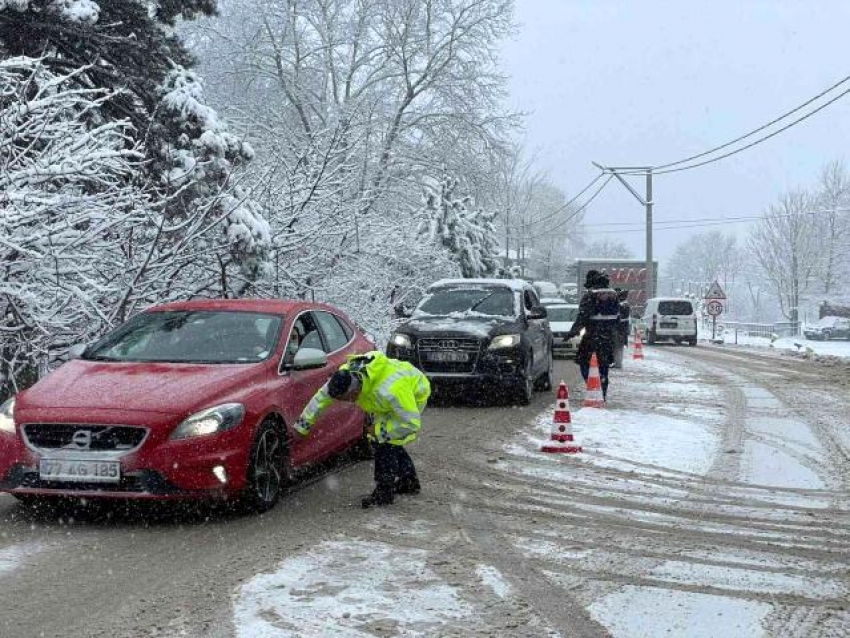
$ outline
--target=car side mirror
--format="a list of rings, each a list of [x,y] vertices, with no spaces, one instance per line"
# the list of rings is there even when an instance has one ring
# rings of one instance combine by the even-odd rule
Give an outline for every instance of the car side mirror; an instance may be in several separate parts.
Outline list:
[[[327,354],[323,351],[315,348],[300,348],[295,355],[292,366],[294,370],[305,370],[316,369],[324,367],[328,364]]]
[[[87,344],[75,344],[69,348],[68,353],[69,359],[78,359],[82,357],[88,346]]]
[[[410,318],[412,314],[403,304],[398,304],[393,308],[394,312],[394,316],[397,318]]]
[[[529,310],[527,317],[532,320],[543,319],[547,318],[548,314],[546,308],[542,306],[536,306]]]

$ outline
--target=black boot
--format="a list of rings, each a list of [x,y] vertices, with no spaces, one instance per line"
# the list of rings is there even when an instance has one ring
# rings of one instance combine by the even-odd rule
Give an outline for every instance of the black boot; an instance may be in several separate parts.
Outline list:
[[[395,489],[395,493],[400,494],[419,494],[421,490],[421,486],[418,478],[414,476],[415,477],[400,479],[396,484]]]
[[[394,501],[394,495],[392,490],[383,489],[378,487],[368,496],[363,498],[361,501],[362,508],[367,509],[376,506],[384,506],[391,505]]]

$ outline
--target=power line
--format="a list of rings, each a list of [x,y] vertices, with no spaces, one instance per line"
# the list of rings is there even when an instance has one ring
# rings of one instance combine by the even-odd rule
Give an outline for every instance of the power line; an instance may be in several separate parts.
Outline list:
[[[666,219],[659,219],[655,220],[653,225],[673,224],[707,222],[713,222],[732,223],[736,222],[758,220],[764,218],[764,215],[751,215],[749,216],[717,217]],[[850,213],[850,208],[833,208],[819,210],[773,215],[770,217],[791,217],[801,215],[816,215],[834,213]],[[646,222],[603,222],[594,224],[595,227],[620,226],[632,226],[644,228]]]
[[[691,220],[666,220],[665,224],[674,224],[653,228],[658,231],[704,228],[725,225],[731,223],[741,223],[766,219],[762,216],[751,216],[695,219]],[[601,230],[583,230],[582,232],[588,235],[638,233],[645,232],[644,224],[637,222],[615,222],[598,224],[594,226],[607,226],[624,224],[632,224],[638,227]],[[827,210],[809,211],[798,213],[771,215],[773,219],[799,216],[804,215],[813,215],[826,214],[834,212],[845,213],[850,213],[850,209],[829,209]],[[562,232],[551,232],[544,234],[549,236],[564,237],[572,234],[563,230]]]
[[[770,127],[791,115],[811,104],[843,84],[850,80],[850,75],[843,78],[812,98],[763,125],[747,133],[721,145],[695,155],[673,162],[654,166],[652,170],[660,170],[695,160],[721,150],[750,137]]]
[[[732,151],[697,163],[663,170],[652,170],[654,175],[659,175],[684,171],[704,166],[725,159],[755,146],[774,137],[800,123],[819,112],[850,93],[850,88],[843,91],[833,98],[811,111],[771,133]],[[636,175],[645,174],[646,171],[616,171],[622,175]],[[664,166],[672,166],[689,160],[681,160],[677,162],[671,163]],[[718,148],[725,147],[735,142],[730,142]],[[708,151],[698,156],[703,156],[714,151]],[[740,139],[751,136],[748,134]],[[765,125],[762,129],[770,125]]]
[[[737,149],[708,160],[685,166],[658,171],[656,174],[664,174],[678,172],[700,167],[712,163],[719,161],[746,150],[772,138],[796,125],[814,115],[832,104],[849,93],[850,89],[846,89],[838,95],[812,111],[775,131],[744,146]]]
[[[607,180],[594,192],[586,202],[568,217],[562,221],[563,225],[578,215],[595,199],[613,178],[613,175],[609,175]],[[515,236],[514,238],[521,241],[532,241],[541,237],[558,234],[547,231],[536,235],[523,235]],[[539,223],[536,219],[533,223]]]
[[[543,223],[550,220],[567,208],[572,204],[605,175],[601,172],[576,195],[564,204],[559,207],[554,211],[541,218],[530,220],[528,225],[533,224]],[[572,219],[575,215],[575,213],[565,220],[566,221]]]

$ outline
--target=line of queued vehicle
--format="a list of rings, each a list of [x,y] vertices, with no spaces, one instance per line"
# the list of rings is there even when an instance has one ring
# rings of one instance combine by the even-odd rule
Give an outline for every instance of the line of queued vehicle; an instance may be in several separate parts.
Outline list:
[[[92,344],[72,348],[70,360],[35,384],[0,405],[0,489],[31,505],[59,497],[152,500],[176,500],[214,497],[229,500],[250,511],[262,512],[274,506],[283,490],[303,471],[348,449],[368,457],[371,447],[365,433],[366,416],[354,404],[339,402],[322,414],[308,439],[294,435],[293,426],[306,404],[347,356],[376,349],[375,343],[344,313],[330,305],[300,301],[246,300],[197,300],[156,306],[142,312]],[[534,391],[553,387],[553,357],[573,355],[581,338],[565,339],[579,308],[554,295],[541,298],[534,286],[522,280],[460,279],[436,281],[393,333],[386,348],[387,355],[410,362],[422,369],[436,386],[477,386],[492,395],[507,396],[520,405],[531,403]]]

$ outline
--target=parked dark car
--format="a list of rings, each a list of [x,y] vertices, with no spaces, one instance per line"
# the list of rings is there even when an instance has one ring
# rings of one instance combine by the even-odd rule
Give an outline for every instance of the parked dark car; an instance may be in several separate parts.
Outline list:
[[[434,384],[474,384],[489,392],[511,392],[518,403],[529,404],[535,389],[550,389],[553,381],[552,336],[547,319],[547,314],[531,284],[519,280],[468,279],[464,280],[441,280],[430,286],[408,320],[396,328],[387,346],[387,355],[409,361],[424,372]]]
[[[806,338],[815,340],[845,339],[850,340],[850,319],[834,316],[825,316],[816,323],[812,325],[805,326],[803,331]]]

